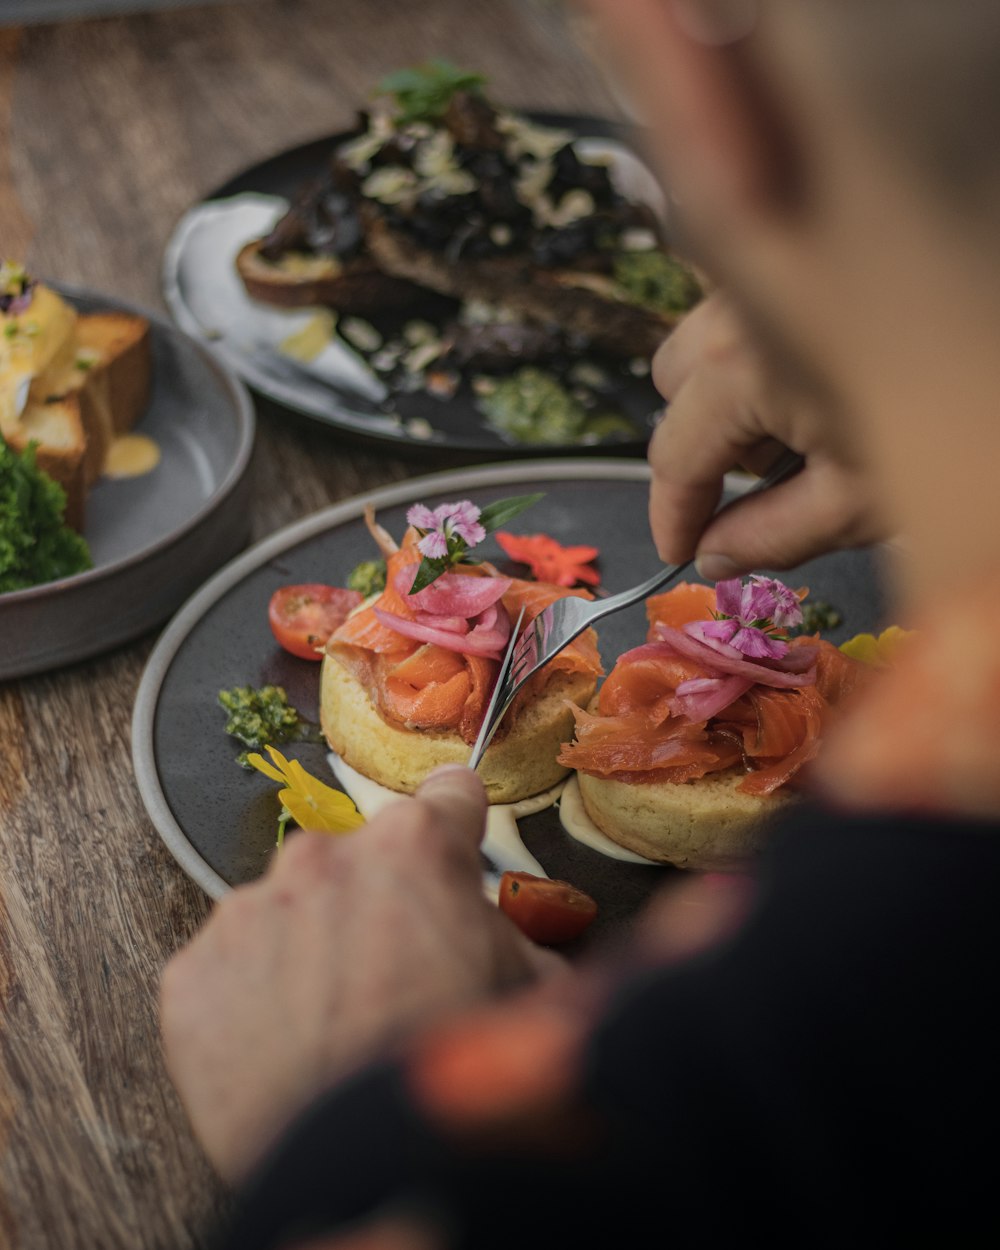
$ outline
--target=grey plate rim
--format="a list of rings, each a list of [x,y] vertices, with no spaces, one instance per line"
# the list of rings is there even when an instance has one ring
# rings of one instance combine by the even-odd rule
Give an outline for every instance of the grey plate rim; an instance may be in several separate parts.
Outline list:
[[[282,528],[228,563],[183,605],[163,632],[149,658],[137,691],[132,720],[132,751],[135,776],[142,801],[157,832],[181,869],[216,901],[232,888],[196,851],[170,809],[159,780],[155,749],[155,722],[160,690],[175,656],[204,614],[246,576],[297,544],[362,515],[367,504],[383,509],[454,489],[465,491],[486,487],[531,483],[552,479],[650,482],[650,471],[646,462],[621,459],[559,459],[509,462],[449,470],[388,485],[365,495],[356,495]],[[748,485],[748,478],[726,478],[727,491],[741,492]]]
[[[147,319],[164,333],[182,339],[216,375],[231,399],[238,426],[237,452],[226,474],[215,491],[200,508],[182,523],[134,553],[64,578],[0,595],[0,614],[8,603],[19,604],[56,597],[65,591],[97,583],[142,563],[180,540],[197,527],[226,500],[242,479],[248,468],[254,447],[256,422],[254,406],[247,387],[241,379],[193,336],[164,315],[134,303],[86,287],[46,281],[46,285],[72,300],[94,301],[111,310],[127,312]]]

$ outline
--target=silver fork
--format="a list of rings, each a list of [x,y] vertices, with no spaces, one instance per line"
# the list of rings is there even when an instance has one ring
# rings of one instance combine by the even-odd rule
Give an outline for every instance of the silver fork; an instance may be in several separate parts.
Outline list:
[[[587,600],[572,596],[557,600],[537,615],[519,639],[518,632],[524,614],[523,609],[512,632],[491,699],[469,761],[469,768],[477,768],[504,715],[521,687],[541,667],[549,661],[586,629],[602,618],[641,601],[663,588],[691,566],[692,560],[662,568],[648,580],[633,588],[601,600]],[[796,453],[788,451],[781,456],[772,469],[740,498],[769,489],[799,470],[805,461]]]

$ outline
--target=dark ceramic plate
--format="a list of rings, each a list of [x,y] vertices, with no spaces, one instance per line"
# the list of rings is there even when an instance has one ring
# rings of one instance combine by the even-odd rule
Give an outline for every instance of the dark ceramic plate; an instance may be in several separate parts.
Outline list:
[[[318,717],[318,665],[289,656],[274,643],[265,614],[271,592],[287,583],[321,581],[342,584],[350,569],[373,548],[362,518],[365,499],[356,498],[327,509],[270,537],[225,568],[186,605],[165,632],[152,655],[140,687],[133,720],[133,754],[140,791],[154,824],[182,868],[213,897],[262,873],[273,850],[277,809],[274,783],[235,765],[238,744],[223,732],[224,714],[215,701],[219,689],[245,684],[281,683],[304,716]],[[546,496],[530,511],[530,530],[546,531],[565,544],[584,543],[600,547],[603,585],[611,594],[639,583],[658,565],[646,524],[648,473],[644,465],[622,461],[553,461],[463,470],[405,482],[372,495],[380,520],[393,534],[403,532],[407,506],[416,501],[432,504],[467,496],[480,504],[514,494],[544,490]],[[551,876],[569,879],[595,896],[601,905],[600,928],[607,928],[632,911],[663,876],[663,869],[613,861],[567,838],[551,809],[519,821],[523,840]],[[842,553],[813,562],[785,576],[841,609],[844,625],[827,635],[834,643],[881,622],[881,597],[872,558],[860,553]],[[618,654],[644,640],[645,618],[641,605],[600,623],[601,652],[609,668]],[[308,769],[331,781],[323,747],[298,744],[290,750]]]
[[[0,680],[46,670],[107,651],[162,623],[209,576],[245,544],[249,530],[247,472],[255,434],[253,408],[245,388],[201,346],[157,315],[86,291],[56,287],[82,312],[122,310],[146,316],[151,324],[153,364],[151,402],[135,430],[155,440],[162,455],[153,472],[130,480],[100,480],[87,498],[85,531],[95,566],[89,571],[40,586],[0,595]]]
[[[165,300],[179,326],[202,340],[261,395],[342,431],[369,439],[499,458],[639,452],[645,445],[654,415],[661,405],[648,377],[633,378],[624,367],[608,379],[607,400],[620,407],[636,426],[635,439],[589,448],[578,443],[529,446],[507,442],[485,424],[466,383],[451,400],[441,400],[422,392],[407,394],[388,391],[373,372],[337,340],[306,366],[279,353],[279,343],[311,320],[312,312],[278,310],[248,299],[235,270],[235,256],[244,244],[267,233],[297,189],[322,171],[333,147],[348,136],[343,132],[283,152],[235,176],[191,209],[178,224],[166,249],[163,278]],[[532,114],[537,121],[574,132],[590,147],[611,153],[616,179],[627,192],[664,212],[664,198],[653,176],[629,145],[627,129],[604,120],[561,114]]]

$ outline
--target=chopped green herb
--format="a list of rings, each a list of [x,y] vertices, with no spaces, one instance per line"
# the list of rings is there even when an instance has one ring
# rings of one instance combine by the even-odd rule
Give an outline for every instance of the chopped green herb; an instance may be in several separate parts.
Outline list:
[[[629,301],[660,313],[679,313],[689,310],[700,298],[702,293],[696,278],[685,265],[658,249],[644,251],[619,253],[614,259],[614,279]]]
[[[84,538],[64,524],[66,497],[62,488],[37,467],[34,442],[21,454],[16,454],[0,437],[0,593],[10,592],[72,575],[92,567],[90,552]]]
[[[842,622],[842,616],[832,605],[822,600],[806,601],[802,606],[802,624],[795,630],[790,632],[800,634],[812,634],[826,630],[836,629]]]
[[[443,115],[454,94],[459,91],[479,91],[486,81],[482,75],[462,70],[451,62],[440,58],[434,58],[419,66],[401,69],[383,78],[377,87],[380,93],[394,96],[400,112],[397,120],[400,125],[419,120],[434,121]]]
[[[349,574],[346,582],[347,588],[359,592],[366,599],[375,594],[380,593],[386,586],[386,564],[384,559],[369,561],[361,561]]]
[[[259,751],[268,744],[275,745],[297,740],[320,741],[319,727],[303,719],[289,703],[285,690],[279,686],[269,685],[259,688],[244,686],[218,692],[218,703],[229,713],[224,732],[243,742],[247,749],[236,758],[243,768],[251,768],[246,758],[249,751]]]

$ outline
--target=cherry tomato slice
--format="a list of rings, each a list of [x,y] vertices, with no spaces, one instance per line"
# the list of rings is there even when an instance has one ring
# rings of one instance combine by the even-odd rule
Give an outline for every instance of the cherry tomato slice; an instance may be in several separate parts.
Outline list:
[[[507,871],[502,875],[499,894],[499,907],[528,938],[542,945],[555,945],[570,941],[580,935],[596,917],[598,910],[597,903],[587,894],[566,882],[538,877],[528,873]]]
[[[277,642],[292,654],[308,660],[320,660],[322,648],[330,636],[344,621],[348,615],[362,600],[362,595],[356,591],[320,584],[302,584],[282,587],[271,596],[268,609],[269,622]]]

